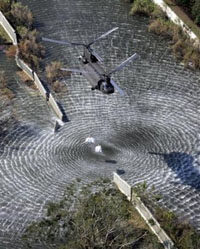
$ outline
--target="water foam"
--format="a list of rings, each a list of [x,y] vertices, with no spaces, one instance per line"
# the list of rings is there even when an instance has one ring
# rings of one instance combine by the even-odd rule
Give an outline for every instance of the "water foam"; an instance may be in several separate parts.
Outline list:
[[[96,147],[95,145],[95,152],[98,153],[102,153],[102,146],[101,145],[97,145]]]
[[[92,137],[88,137],[85,139],[85,143],[95,143],[95,139]]]

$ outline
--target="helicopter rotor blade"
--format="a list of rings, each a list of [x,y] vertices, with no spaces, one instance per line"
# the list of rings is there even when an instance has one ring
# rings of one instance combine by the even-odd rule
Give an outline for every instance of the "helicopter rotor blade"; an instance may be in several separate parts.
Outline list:
[[[84,73],[84,71],[77,69],[64,68],[60,68],[60,70],[65,71],[79,73]]]
[[[94,40],[95,41],[90,42],[87,46],[90,46],[97,41],[105,37],[111,33],[112,32],[118,29],[118,27],[116,27],[112,29],[103,34],[99,37]]]
[[[46,38],[42,38],[43,41],[46,41],[58,44],[65,45],[69,45],[69,46],[73,45],[82,46],[86,46],[84,44],[71,42],[66,41],[62,41]]]
[[[109,73],[109,75],[110,75],[115,72],[118,71],[119,71],[131,61],[136,59],[140,56],[136,53],[134,54],[128,58],[124,61],[122,63]]]
[[[110,82],[117,91],[123,96],[124,96],[124,92],[111,78]]]

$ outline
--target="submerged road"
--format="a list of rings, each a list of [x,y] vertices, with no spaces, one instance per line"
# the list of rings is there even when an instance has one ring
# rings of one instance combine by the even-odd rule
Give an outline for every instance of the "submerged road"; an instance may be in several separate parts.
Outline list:
[[[104,60],[105,70],[109,71],[114,68],[130,55],[136,52],[142,57],[112,76],[126,94],[122,97],[117,92],[112,95],[104,95],[100,92],[90,90],[91,86],[85,78],[79,75],[73,74],[69,77],[63,77],[64,91],[56,95],[66,112],[69,122],[64,125],[58,133],[53,134],[53,124],[56,119],[39,94],[23,85],[15,74],[16,69],[12,61],[5,61],[4,55],[0,52],[0,69],[4,69],[7,75],[11,75],[10,84],[16,89],[16,98],[12,101],[10,111],[15,118],[1,131],[0,150],[0,238],[3,243],[3,248],[18,248],[16,241],[26,227],[31,221],[39,219],[45,214],[45,204],[51,200],[58,200],[63,195],[66,185],[78,177],[85,183],[101,176],[111,178],[113,171],[123,172],[122,178],[132,185],[145,181],[163,196],[162,204],[177,212],[184,220],[189,220],[200,229],[200,165],[198,161],[200,152],[200,118],[199,114],[200,98],[200,74],[184,67],[174,60],[167,41],[147,32],[148,19],[128,16],[129,6],[121,1],[99,0],[98,3],[92,0],[42,0],[27,0],[23,2],[31,8],[35,16],[37,29],[47,38],[87,43],[113,27],[120,28],[104,40],[94,44],[94,48]],[[77,68],[79,64],[78,57],[82,52],[81,47],[70,47],[48,43],[44,43],[47,49],[46,64],[53,60],[60,60],[72,68]],[[0,116],[0,120],[4,120],[7,114],[5,106]],[[11,69],[8,65],[13,65]]]

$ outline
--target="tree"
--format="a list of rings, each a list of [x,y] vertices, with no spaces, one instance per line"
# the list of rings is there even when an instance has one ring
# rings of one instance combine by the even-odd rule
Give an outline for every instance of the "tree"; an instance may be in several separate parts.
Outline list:
[[[62,77],[63,77],[63,72],[61,71],[62,65],[62,63],[58,61],[52,61],[51,63],[46,66],[45,70],[46,76],[48,80],[50,83],[50,84]]]
[[[151,234],[148,230],[133,226],[131,222],[133,207],[121,193],[116,188],[112,187],[110,182],[97,181],[84,187],[77,187],[77,184],[72,184],[67,190],[62,200],[58,203],[49,203],[47,211],[47,216],[37,223],[32,224],[25,232],[24,237],[29,244],[29,249],[33,245],[33,241],[44,243],[46,248],[51,245],[55,248],[64,249],[110,249],[135,248],[139,249],[144,248],[148,249],[163,248],[158,242],[155,236]]]
[[[40,38],[38,33],[36,30],[32,30],[23,35],[25,36],[20,40],[19,46],[18,44],[19,50],[19,56],[34,69],[38,69],[41,60],[44,56],[45,52],[45,48],[44,47],[40,42]]]
[[[195,3],[192,8],[192,15],[194,19],[196,24],[200,25],[200,0],[196,0]]]
[[[176,3],[182,6],[184,6],[189,7],[191,3],[191,0],[175,0]]]
[[[33,15],[31,11],[29,10],[27,6],[22,5],[22,3],[20,2],[13,2],[11,6],[11,13],[14,18],[14,20],[17,26],[25,26],[30,29],[32,27],[33,23]]]
[[[63,87],[63,83],[62,85],[61,80],[64,78],[62,77],[69,76],[70,74],[70,72],[66,71],[62,71],[61,69],[63,66],[62,62],[58,61],[52,61],[52,62],[48,64],[45,68],[45,70],[47,81],[51,86],[51,89],[56,92],[58,92],[62,91]]]
[[[5,14],[10,11],[11,7],[11,5],[15,2],[17,1],[15,0],[0,0],[0,11],[1,11]]]
[[[151,1],[147,0],[134,0],[133,3],[132,8],[130,13],[133,15],[138,14],[140,15],[151,16],[155,8],[155,4]]]

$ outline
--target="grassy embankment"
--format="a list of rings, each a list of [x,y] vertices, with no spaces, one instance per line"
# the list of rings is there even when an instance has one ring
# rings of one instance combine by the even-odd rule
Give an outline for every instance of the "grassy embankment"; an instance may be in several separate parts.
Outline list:
[[[200,69],[200,52],[198,48],[194,46],[190,39],[188,35],[183,32],[182,28],[172,22],[160,8],[151,1],[147,0],[135,0],[132,5],[131,12],[129,12],[133,15],[144,15],[150,17],[150,22],[148,27],[149,31],[154,33],[158,35],[162,35],[171,41],[171,48],[174,55],[179,61],[183,62],[186,67],[191,67],[195,69]],[[192,22],[193,29],[198,30],[196,25]],[[189,19],[185,15],[184,21]],[[191,21],[189,25],[191,28]],[[183,18],[183,12],[181,16]],[[180,13],[180,8],[179,11]],[[187,22],[188,26],[188,21]]]

